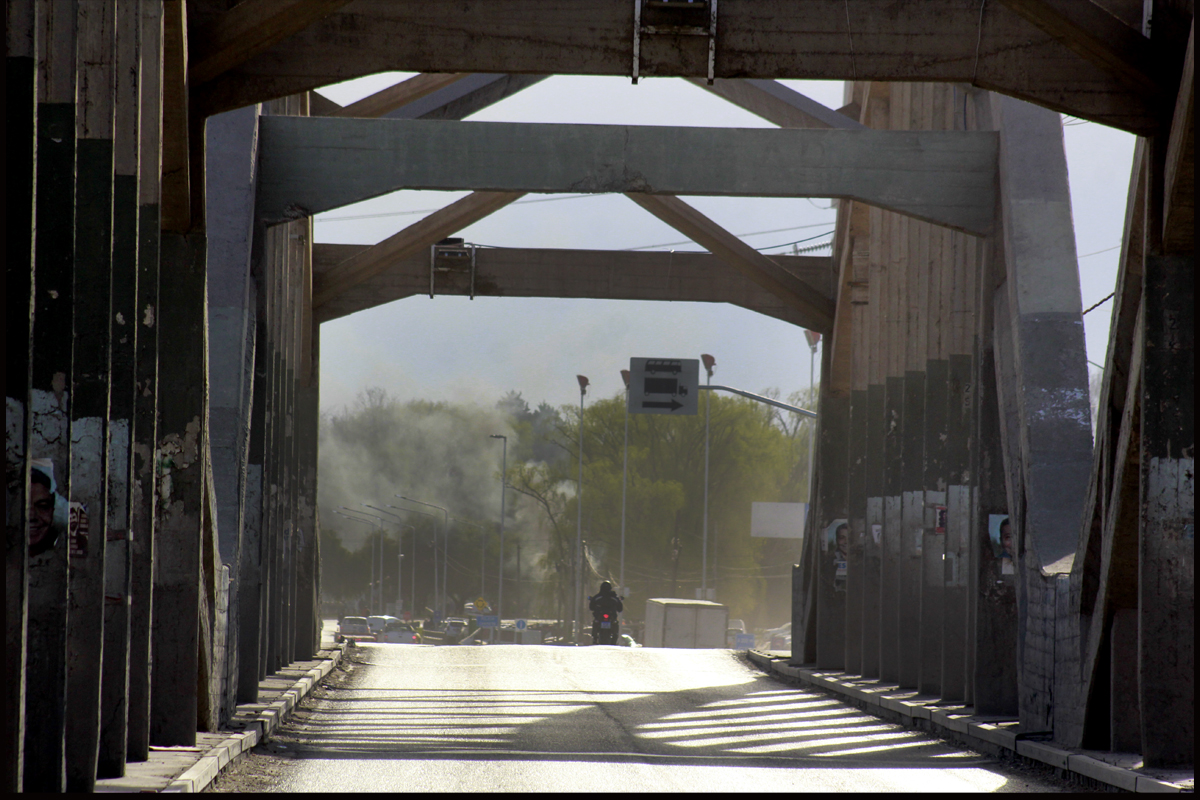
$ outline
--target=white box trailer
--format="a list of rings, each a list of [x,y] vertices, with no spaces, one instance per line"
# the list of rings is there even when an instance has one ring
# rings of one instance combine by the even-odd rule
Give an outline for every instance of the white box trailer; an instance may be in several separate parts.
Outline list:
[[[728,608],[721,604],[709,601],[671,598],[654,598],[646,601],[645,646],[694,649],[727,647],[726,636],[728,617]]]

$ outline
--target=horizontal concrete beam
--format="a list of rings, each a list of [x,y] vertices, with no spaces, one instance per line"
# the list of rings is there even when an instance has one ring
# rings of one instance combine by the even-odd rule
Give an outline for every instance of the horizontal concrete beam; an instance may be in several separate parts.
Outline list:
[[[726,302],[810,329],[814,322],[785,301],[731,269],[722,259],[709,253],[483,248],[476,251],[475,295],[486,296],[690,301],[695,302]],[[314,311],[315,320],[323,322],[429,291],[430,263],[428,252],[397,261],[385,272],[347,290]],[[770,256],[771,260],[824,297],[832,297],[832,270],[830,257]],[[315,244],[313,252],[314,280],[370,246],[356,245]],[[468,273],[437,273],[435,294],[465,296],[471,293]]]
[[[1005,5],[961,0],[756,0],[721,3],[713,72],[717,78],[739,78],[965,82],[1014,96],[1066,113],[1147,136],[1157,129],[1154,105],[1143,95]],[[259,54],[202,89],[197,105],[211,113],[385,71],[601,75],[631,75],[632,15],[629,0],[580,0],[550,4],[533,0],[464,0],[454,3],[430,3],[425,0],[358,0]],[[706,77],[709,55],[706,37],[647,36],[640,39],[640,76]],[[1106,31],[1097,28],[1093,35],[1103,40]],[[1119,52],[1121,41],[1104,45]]]
[[[990,132],[763,129],[581,125],[263,116],[260,122],[259,219],[269,225],[322,212],[401,189],[472,190],[507,192],[624,192],[683,195],[850,198],[980,236],[991,232],[995,198],[997,138]]]

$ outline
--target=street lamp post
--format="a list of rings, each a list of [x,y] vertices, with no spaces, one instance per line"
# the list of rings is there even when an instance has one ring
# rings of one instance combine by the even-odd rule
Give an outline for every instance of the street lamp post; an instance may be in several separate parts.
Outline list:
[[[403,607],[402,580],[402,561],[403,555],[401,526],[397,527],[398,564],[397,581],[397,610],[401,611]],[[361,503],[366,507],[373,509],[403,522],[403,519],[397,515],[366,503]],[[402,526],[413,528],[414,532],[414,548],[415,546],[415,527],[410,525]],[[380,556],[382,562],[382,543],[381,541]],[[382,566],[381,568],[381,583],[382,581]]]
[[[704,486],[703,534],[702,543],[701,599],[708,600],[707,585],[707,550],[708,528],[709,488],[709,441],[710,413],[712,398],[710,390],[705,399],[705,463]],[[708,354],[702,354],[701,358],[707,374],[707,382],[710,386],[715,364],[715,358]]]
[[[493,434],[489,438],[503,440],[501,486],[501,501],[500,524],[499,528],[500,538],[498,593],[497,597],[496,616],[502,619],[502,606],[503,598],[505,553],[506,479],[507,447],[507,435]]]
[[[582,375],[576,375],[580,390],[579,452],[577,534],[575,553],[575,595],[574,599],[575,621],[573,625],[575,642],[578,643],[582,637],[583,615],[582,550],[582,515],[583,469],[584,415],[584,399],[589,381],[587,377]]]
[[[442,595],[439,607],[439,615],[444,618],[446,604],[448,597],[448,571],[447,567],[448,561],[448,549],[449,513],[446,508],[430,503],[413,499],[396,493],[396,498],[437,509],[443,512],[443,560]]]
[[[815,357],[821,337],[819,332],[805,330],[805,336],[810,348],[810,391],[815,385]],[[808,468],[808,501],[810,509],[812,507],[813,469],[816,429],[814,424],[809,437]],[[816,399],[811,397],[810,402]]]
[[[357,522],[374,525],[366,520],[343,513],[335,508],[334,513]],[[371,574],[369,584],[369,588],[374,580],[374,573],[375,569],[374,562],[374,549],[372,546],[372,561]],[[369,602],[374,603],[374,592],[372,586]],[[351,509],[347,509],[355,513],[360,513]]]
[[[380,517],[345,506],[339,507],[353,514],[358,514],[376,520],[375,524],[377,531],[377,536],[373,538],[371,551],[372,557],[371,580],[372,586],[370,602],[375,611],[383,610],[379,608],[383,603],[382,574],[383,570],[382,557],[382,524],[384,520]],[[376,569],[378,565],[378,603],[376,599],[376,593],[374,587],[376,580]],[[379,544],[379,558],[376,557],[376,539]]]
[[[433,535],[432,547],[433,549],[433,569],[435,605],[437,604],[438,590],[438,570],[437,541],[436,530]],[[416,582],[416,544],[415,540],[416,532],[415,526],[407,526],[412,528],[414,536],[413,543],[414,552],[413,557],[413,611],[416,612],[415,592]],[[433,513],[386,504],[390,508],[404,511],[407,513],[416,513],[428,516],[437,517]]]
[[[627,593],[624,570],[625,560],[626,514],[626,505],[628,466],[629,411],[629,392],[631,375],[629,370],[624,369],[620,371],[625,387],[626,398],[624,428],[623,472],[621,518],[620,580],[621,588],[621,594]]]

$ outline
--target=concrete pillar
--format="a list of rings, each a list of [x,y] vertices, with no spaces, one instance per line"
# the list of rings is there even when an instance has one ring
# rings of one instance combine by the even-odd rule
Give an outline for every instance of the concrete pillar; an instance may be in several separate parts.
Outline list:
[[[161,117],[162,5],[155,2],[141,3],[141,123],[139,128],[138,237],[137,327],[132,445],[132,476],[130,488],[130,601],[129,678],[127,721],[127,761],[146,761],[149,753],[153,564],[157,490],[158,301],[159,285],[160,189],[161,169],[160,146]]]
[[[279,350],[282,284],[282,247],[279,240],[285,237],[283,225],[269,230],[265,239],[268,289],[268,313],[266,318],[268,370],[267,387],[267,433],[264,478],[264,493],[267,576],[267,612],[264,617],[264,669],[268,675],[282,665],[279,646],[282,578],[280,556],[283,507],[281,497],[283,414],[281,403],[283,392],[282,363]]]
[[[210,118],[207,125],[206,218],[208,267],[210,366],[210,435],[213,457],[213,475],[217,505],[217,526],[221,561],[232,573],[230,608],[239,609],[242,582],[240,572],[243,523],[243,505],[249,425],[249,389],[253,380],[253,316],[250,273],[253,221],[258,109],[252,106]],[[241,649],[238,645],[240,613],[230,615],[226,628],[228,661],[217,665],[231,676],[222,708],[236,701]]]
[[[26,645],[28,610],[28,530],[30,479],[27,447],[29,439],[30,338],[33,322],[33,280],[36,120],[37,5],[31,0],[11,0],[7,5],[6,49],[7,175],[8,188],[6,254],[6,343],[6,604],[5,785],[7,792],[21,791],[23,779]]]
[[[250,397],[248,412],[249,422],[242,542],[239,567],[238,614],[239,666],[238,703],[257,702],[257,685],[263,674],[262,643],[264,634],[265,562],[263,556],[265,539],[264,526],[264,461],[265,457],[267,386],[266,339],[264,329],[266,290],[263,271],[265,259],[259,259],[253,266],[248,307],[252,310],[247,324],[252,336],[249,358],[252,364],[252,381],[248,389]],[[265,230],[257,226],[252,235],[265,237]]]
[[[160,241],[162,274],[159,290],[158,334],[160,351],[172,354],[159,363],[159,512],[156,527],[152,641],[154,665],[151,686],[151,743],[160,746],[195,745],[198,707],[197,689],[201,568],[202,512],[205,472],[204,447],[207,389],[207,313],[205,269],[205,235],[163,231]]]
[[[25,791],[62,792],[65,788],[65,740],[68,547],[66,539],[67,501],[70,491],[70,383],[72,372],[72,314],[75,210],[75,50],[76,4],[42,0],[37,7],[39,42],[37,80],[37,150],[34,314],[32,334],[29,459],[51,485],[55,518],[44,537],[31,528],[28,599],[26,682],[26,708],[38,709],[36,714],[26,714],[23,778]]]
[[[817,552],[817,575],[816,665],[823,669],[842,669],[845,663],[845,594],[835,575],[834,544],[828,541],[826,530],[845,520],[847,512],[847,477],[848,465],[846,441],[849,434],[849,397],[836,395],[827,384],[832,382],[823,378],[821,388],[818,462],[819,478],[817,503],[820,515],[815,517],[820,530],[813,532],[822,537]],[[832,346],[822,350],[822,376],[832,376]]]
[[[109,428],[108,495],[108,527],[105,546],[103,666],[101,692],[100,735],[97,768],[98,777],[124,776],[127,748],[127,704],[129,672],[131,530],[132,438],[135,388],[138,321],[138,233],[139,211],[140,11],[138,0],[118,0],[116,11],[116,44],[112,250],[112,305],[108,323],[111,355],[111,390]]]
[[[848,484],[849,538],[845,587],[845,654],[844,669],[848,674],[862,674],[862,646],[864,586],[869,577],[864,574],[863,532],[866,514],[865,476],[866,466],[867,393],[865,385],[850,392],[850,423],[846,445],[848,449]],[[855,336],[855,358],[865,355],[861,346],[866,342]],[[865,317],[865,312],[855,322],[856,333],[864,327]]]
[[[921,595],[920,548],[923,536],[924,510],[923,472],[925,411],[924,319],[915,303],[923,290],[924,266],[918,255],[921,223],[905,219],[900,222],[909,255],[907,290],[911,308],[906,325],[905,370],[903,388],[901,443],[901,494],[897,620],[899,667],[896,680],[901,687],[917,689],[920,663],[921,632],[920,601]]]
[[[70,501],[78,516],[78,531],[71,536],[68,636],[68,680],[66,750],[68,791],[90,791],[95,783],[100,719],[100,686],[103,645],[105,562],[108,514],[108,422],[110,410],[110,357],[109,336],[111,305],[114,154],[115,4],[112,0],[80,0],[77,33],[79,90],[76,120],[76,196],[87,200],[78,204],[75,223],[74,299],[72,321],[74,336],[71,421],[70,426],[72,474]]]
[[[1052,585],[1055,575],[1070,568],[1068,557],[1075,552],[1085,496],[1092,469],[1092,444],[1077,260],[1060,120],[1056,113],[1011,98],[990,95],[992,121],[1000,133],[999,164],[1000,207],[1013,345],[1014,382],[1011,390],[1017,409],[1020,474],[1010,474],[1010,508],[1018,525],[1018,601],[1020,612],[1019,646],[1022,650],[1021,720],[1031,731],[1053,728],[1052,712],[1054,647]],[[1011,499],[1017,492],[1023,496],[1024,512],[1016,516]]]
[[[319,324],[314,323],[311,312],[312,254],[312,221],[305,222],[305,237],[302,243],[302,264],[297,315],[300,332],[298,360],[300,365],[295,411],[298,476],[297,520],[301,536],[298,558],[297,579],[298,583],[295,628],[294,659],[309,659],[320,646],[320,623],[318,581],[318,555],[319,525],[317,515],[317,483],[319,415]]]
[[[880,578],[880,679],[898,684],[900,664],[899,608],[902,561],[901,557],[902,523],[902,484],[903,470],[902,451],[904,376],[888,376],[885,383],[884,414],[885,428],[883,444],[883,517]]]
[[[27,444],[29,439],[27,404],[29,399],[30,335],[32,331],[36,122],[37,5],[31,0],[10,0],[7,5],[6,50],[7,177],[6,296],[6,517],[6,600],[5,789],[13,793],[22,789],[25,706],[25,673],[28,608],[28,518],[30,479]]]
[[[1140,464],[1141,484],[1139,539],[1139,676],[1142,755],[1148,767],[1184,766],[1194,761],[1194,663],[1194,257],[1190,255],[1162,255],[1152,245],[1145,257],[1143,279],[1145,340],[1142,373]],[[1161,191],[1146,193],[1151,197],[1161,197]]]
[[[880,674],[880,650],[883,498],[882,485],[884,422],[884,384],[872,382],[867,389],[867,412],[864,467],[865,520],[862,548],[862,570],[863,576],[862,609],[861,670],[863,678],[878,678]]]
[[[1141,730],[1141,717],[1139,704],[1140,682],[1138,673],[1139,659],[1129,658],[1129,654],[1138,652],[1138,609],[1118,609],[1113,616],[1109,645],[1110,684],[1109,689],[1111,717],[1108,748],[1115,752],[1142,753]]]

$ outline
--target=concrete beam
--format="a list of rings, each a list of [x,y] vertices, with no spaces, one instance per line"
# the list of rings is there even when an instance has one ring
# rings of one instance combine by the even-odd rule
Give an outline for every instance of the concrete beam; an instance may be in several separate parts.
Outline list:
[[[341,264],[316,276],[312,300],[313,307],[319,308],[344,292],[379,275],[393,264],[427,249],[440,240],[480,220],[520,198],[523,193],[505,192],[475,192],[433,213],[372,247],[357,252]]]
[[[751,79],[717,79],[710,86],[705,79],[689,78],[689,82],[783,128],[856,129],[865,130],[866,126],[839,111],[831,109],[773,80]]]
[[[786,0],[764,0],[752,4],[731,2],[721,8],[721,34],[716,53],[716,78],[794,78],[854,80],[964,82],[1018,96],[1053,109],[1140,134],[1149,134],[1158,126],[1149,100],[1002,4],[988,4],[981,16],[979,5],[953,0],[908,0],[883,7],[871,0],[793,3]],[[384,71],[629,75],[631,38],[629,4],[616,0],[585,0],[549,7],[531,0],[492,0],[433,6],[419,0],[358,2],[332,14],[251,59],[210,84],[199,101],[208,114]],[[641,76],[706,77],[709,52],[703,37],[650,37],[641,42]]]
[[[476,295],[515,297],[573,297],[640,300],[679,300],[697,302],[727,302],[804,327],[808,320],[791,305],[739,274],[711,253],[482,248],[476,251]],[[430,259],[427,250],[388,264],[386,271],[322,305],[314,314],[318,324],[393,301],[429,292]],[[773,262],[826,298],[831,292],[831,270],[829,257],[769,256]],[[316,244],[313,251],[315,276],[320,276],[358,253],[371,249],[362,245]],[[470,294],[469,278],[464,275],[446,273],[437,275],[436,294],[464,296]]]
[[[452,73],[448,74],[422,73],[339,109],[327,116],[367,118],[382,117],[415,101],[449,87],[469,75],[465,73]]]
[[[1021,16],[1070,50],[1136,91],[1154,98],[1161,95],[1162,86],[1155,76],[1155,59],[1149,39],[1094,2],[1075,0],[1000,0],[1002,5]]]
[[[264,117],[260,123],[261,155],[258,218],[268,224],[315,214],[400,189],[476,190],[534,192],[634,192],[646,194],[851,198],[982,236],[991,230],[995,196],[996,137],[991,133],[908,131],[777,130],[533,124]]]
[[[827,297],[822,295],[781,268],[777,264],[707,218],[698,211],[677,198],[639,193],[627,193],[628,197],[640,206],[712,252],[747,278],[791,305],[809,320],[808,328],[825,333],[832,329],[834,303]]]
[[[192,54],[188,68],[190,82],[196,85],[202,84],[252,58],[332,12],[347,4],[348,0],[243,0],[226,12],[212,25],[191,33],[187,41]]]
[[[549,75],[472,73],[441,89],[382,115],[387,118],[397,119],[460,120],[546,79]]]

